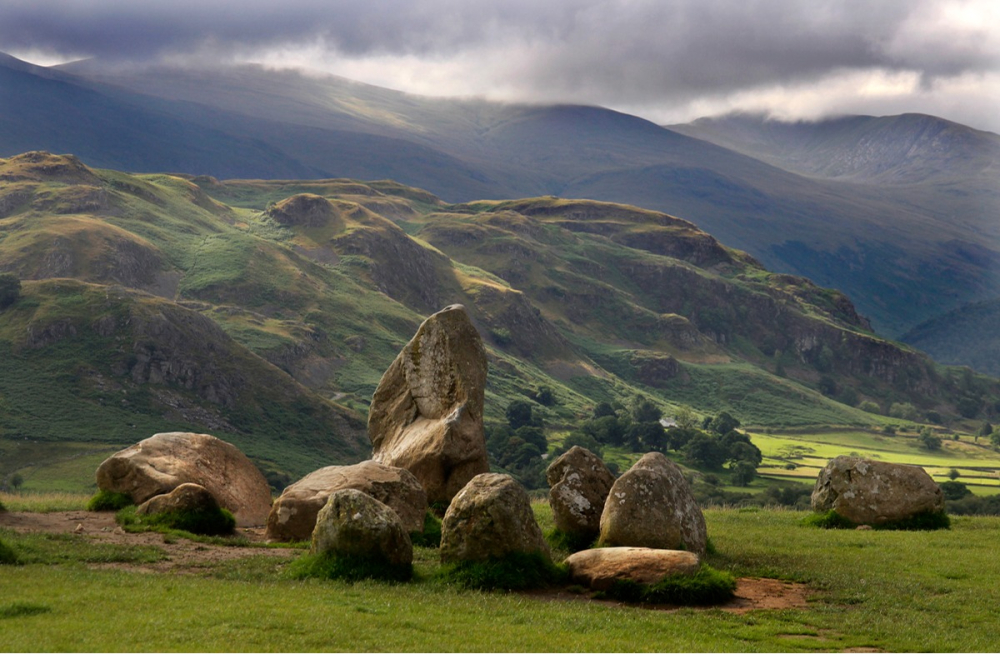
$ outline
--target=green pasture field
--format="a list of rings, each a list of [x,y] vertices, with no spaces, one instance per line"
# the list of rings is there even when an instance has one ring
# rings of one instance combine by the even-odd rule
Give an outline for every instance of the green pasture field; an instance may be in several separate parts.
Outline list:
[[[707,558],[712,566],[742,576],[775,578],[807,585],[808,607],[736,614],[716,609],[659,610],[546,595],[465,591],[433,579],[437,551],[418,547],[416,581],[406,584],[291,580],[274,558],[257,556],[235,562],[206,564],[195,574],[132,572],[128,566],[158,561],[165,555],[156,547],[103,546],[82,536],[0,533],[25,561],[24,565],[0,567],[0,649],[7,651],[689,651],[841,651],[868,647],[873,651],[991,651],[1000,640],[1000,622],[994,618],[1000,594],[1000,560],[995,555],[1000,518],[955,517],[951,529],[936,532],[828,531],[802,526],[803,512],[756,509],[710,509],[704,512],[716,553]],[[534,503],[543,530],[552,524],[547,504]]]
[[[831,458],[841,455],[857,455],[876,460],[922,466],[938,482],[947,481],[949,471],[955,469],[960,473],[958,480],[966,484],[977,494],[1000,492],[1000,453],[988,447],[985,438],[978,443],[965,434],[958,440],[942,439],[942,449],[935,451],[924,450],[915,436],[898,434],[892,435],[855,430],[845,431],[818,431],[814,433],[790,434],[774,434],[752,433],[752,440],[762,451],[765,459],[757,472],[765,478],[813,483],[819,472]],[[790,463],[795,465],[794,470],[784,467]]]

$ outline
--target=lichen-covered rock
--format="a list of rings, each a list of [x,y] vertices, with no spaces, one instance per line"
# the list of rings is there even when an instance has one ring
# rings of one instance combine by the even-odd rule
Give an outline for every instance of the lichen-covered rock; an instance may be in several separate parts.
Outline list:
[[[615,479],[599,457],[585,448],[574,446],[549,465],[545,475],[550,486],[549,499],[556,527],[564,533],[583,538],[595,539],[600,533],[600,520],[606,500]]]
[[[365,461],[351,466],[330,466],[314,471],[295,483],[287,487],[271,508],[267,521],[267,537],[272,540],[306,540],[313,533],[318,513],[326,504],[330,495],[341,489],[352,488],[359,490],[387,505],[396,512],[404,529],[409,533],[422,531],[424,518],[428,507],[426,493],[412,473],[404,469],[388,466],[372,461]]]
[[[319,512],[312,538],[311,553],[338,557],[377,558],[391,566],[411,565],[413,553],[411,540],[401,524],[395,511],[362,491],[355,489],[342,489],[331,494],[326,504]]]
[[[385,372],[374,395],[369,413],[368,432],[373,448],[372,459],[384,464],[408,469],[416,476],[427,493],[429,503],[449,502],[470,479],[489,470],[482,420],[487,367],[486,354],[480,337],[462,305],[452,305],[429,317]]]
[[[617,580],[626,580],[649,585],[656,584],[668,575],[694,575],[700,567],[700,557],[693,552],[672,550],[630,547],[610,547],[580,551],[568,557],[565,562],[568,567],[573,582],[596,590],[608,590]]]
[[[194,483],[185,483],[178,486],[168,493],[155,496],[136,507],[136,515],[147,515],[170,512],[216,511],[220,508],[218,502],[212,493],[202,486]]]
[[[615,482],[609,494],[600,521],[600,541],[602,545],[641,547],[660,549],[686,550],[704,555],[707,541],[707,531],[703,514],[679,468],[662,453],[647,453]]]
[[[264,477],[252,462],[236,447],[210,435],[181,432],[169,432],[157,434],[111,456],[100,465],[96,473],[98,489],[128,494],[136,504],[142,504],[151,497],[168,493],[183,483],[193,483],[205,487],[216,499],[221,507],[233,512],[239,526],[264,525],[271,507],[271,490]]]
[[[853,456],[839,456],[829,462],[819,475],[811,497],[813,510],[826,513],[831,510],[855,523],[863,525],[878,525],[902,520],[925,513],[942,513],[945,509],[945,502],[941,489],[921,467],[868,460]]]
[[[502,559],[511,553],[540,553],[547,557],[551,554],[533,514],[527,492],[509,475],[486,473],[475,477],[456,495],[443,518],[440,550],[442,562],[448,563]]]

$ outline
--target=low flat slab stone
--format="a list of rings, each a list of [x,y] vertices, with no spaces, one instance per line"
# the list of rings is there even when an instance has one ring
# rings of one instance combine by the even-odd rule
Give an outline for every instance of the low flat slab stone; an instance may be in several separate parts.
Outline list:
[[[700,557],[693,552],[635,547],[610,547],[579,551],[567,558],[565,562],[569,568],[572,581],[595,590],[608,590],[617,580],[627,580],[642,584],[653,585],[669,575],[694,575],[700,567]]]

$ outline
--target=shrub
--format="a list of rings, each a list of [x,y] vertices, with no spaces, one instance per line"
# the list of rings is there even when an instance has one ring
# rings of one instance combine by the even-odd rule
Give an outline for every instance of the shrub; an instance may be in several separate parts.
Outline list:
[[[642,584],[628,580],[617,580],[611,588],[603,593],[607,597],[625,602],[684,605],[705,605],[722,603],[732,598],[736,587],[736,579],[729,573],[716,570],[704,564],[695,575],[671,575],[652,585]]]
[[[951,501],[960,500],[973,494],[964,483],[956,481],[948,481],[939,484],[946,501],[951,500]]]
[[[501,559],[492,559],[485,561],[468,561],[443,565],[437,573],[442,579],[468,589],[487,590],[524,590],[549,586],[566,580],[567,574],[565,570],[553,564],[549,558],[540,552],[525,553],[521,552],[514,552]]]
[[[436,548],[440,546],[441,534],[441,520],[429,509],[424,518],[423,528],[421,532],[414,532],[410,534],[411,541],[414,546],[418,546]]]
[[[330,554],[307,554],[289,564],[288,573],[294,579],[316,578],[323,579],[336,579],[351,582],[372,579],[395,582],[409,581],[413,576],[413,564],[395,565],[388,563],[382,556],[337,556]]]
[[[86,508],[89,511],[118,511],[135,503],[129,494],[105,490],[99,490],[88,502]]]
[[[130,526],[144,528],[156,531],[171,530],[178,530],[206,536],[229,535],[234,533],[236,522],[235,518],[231,512],[222,508],[215,510],[201,509],[189,511],[171,511],[141,516],[136,514],[133,507],[127,507],[116,513],[116,520],[124,526]]]
[[[16,565],[19,561],[16,552],[8,545],[4,542],[0,540],[0,565]]]
[[[950,528],[950,520],[945,512],[923,512],[904,519],[879,524],[870,526],[875,530],[889,530],[926,531]],[[855,529],[860,525],[832,510],[826,513],[814,514],[806,517],[803,521],[805,525],[823,528],[848,529]]]

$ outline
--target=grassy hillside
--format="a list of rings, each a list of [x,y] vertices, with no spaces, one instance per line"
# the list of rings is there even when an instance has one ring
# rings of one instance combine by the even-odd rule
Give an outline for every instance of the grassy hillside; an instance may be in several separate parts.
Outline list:
[[[739,153],[638,118],[596,107],[514,105],[472,100],[416,97],[335,77],[244,66],[194,69],[155,65],[129,69],[90,59],[49,70],[7,60],[0,63],[18,77],[19,100],[4,115],[17,116],[8,132],[0,134],[0,157],[31,148],[78,152],[95,164],[136,171],[163,170],[228,177],[318,177],[390,178],[427,189],[450,202],[555,194],[639,205],[688,218],[726,244],[750,252],[772,270],[800,275],[847,293],[881,333],[895,337],[927,319],[965,303],[995,298],[1000,291],[994,270],[1000,261],[1000,232],[991,217],[996,214],[995,143],[983,148],[983,133],[927,117],[902,116],[884,120],[850,119],[812,132],[802,124],[774,139],[772,150],[794,152],[814,163],[849,169],[847,175],[831,171],[826,177],[770,161],[758,148]],[[125,153],[120,146],[137,143],[144,146]],[[150,125],[149,134],[133,133],[141,125]]]
[[[929,354],[942,363],[954,365],[966,365],[989,375],[1000,376],[1000,318],[1000,299],[978,303],[968,304],[917,326],[902,336],[901,340]]]
[[[456,301],[467,306],[488,348],[490,363],[486,410],[489,420],[503,419],[507,404],[549,388],[556,401],[537,409],[551,427],[572,429],[602,401],[627,404],[642,393],[668,412],[686,403],[704,415],[728,409],[749,425],[786,428],[820,425],[880,426],[886,419],[856,407],[866,401],[887,410],[897,403],[959,421],[959,405],[977,404],[968,418],[992,417],[999,392],[996,381],[938,367],[919,353],[877,336],[844,295],[796,277],[770,273],[747,254],[726,247],[685,220],[636,207],[547,197],[450,205],[423,191],[394,183],[345,180],[220,182],[210,177],[135,175],[89,168],[73,157],[31,153],[0,161],[0,269],[23,279],[20,299],[0,314],[0,345],[6,353],[0,440],[92,443],[97,450],[173,428],[208,431],[233,441],[274,471],[298,476],[322,462],[354,461],[367,453],[362,416],[381,375],[424,316]],[[43,457],[52,465],[66,460],[57,448]],[[20,455],[5,468],[20,469],[32,461]]]

